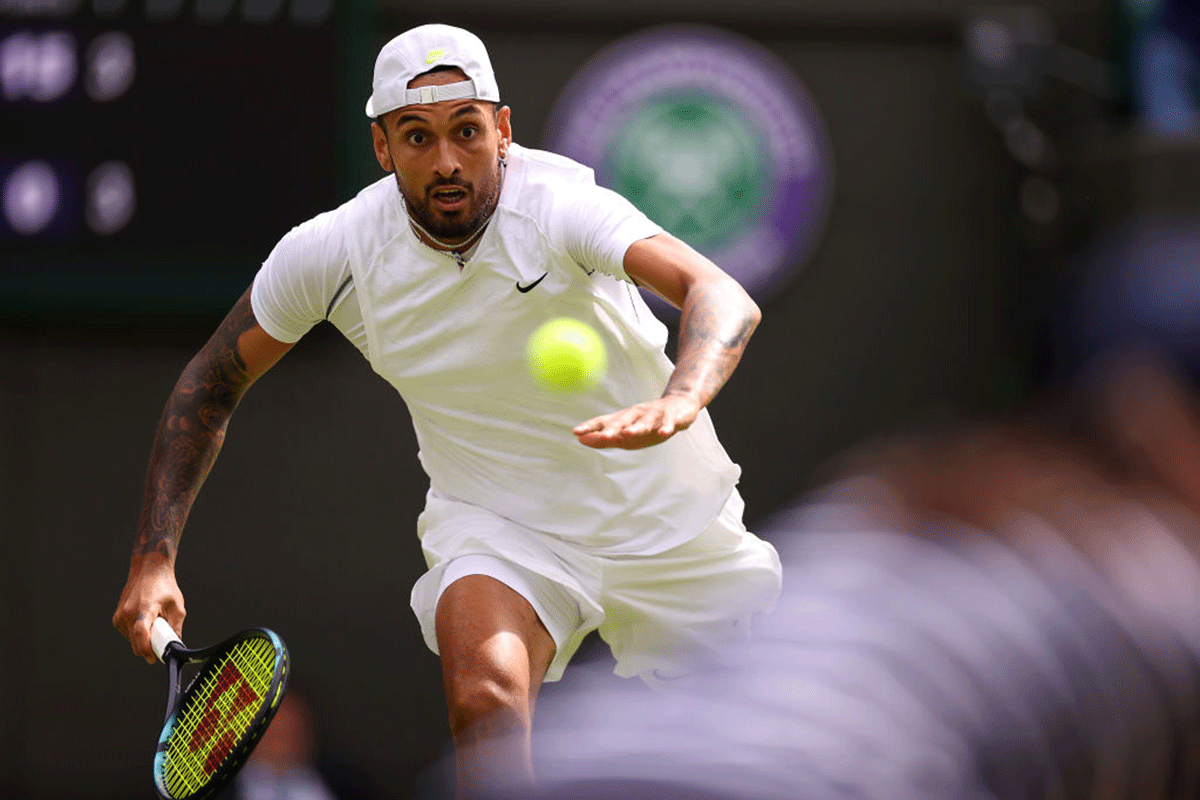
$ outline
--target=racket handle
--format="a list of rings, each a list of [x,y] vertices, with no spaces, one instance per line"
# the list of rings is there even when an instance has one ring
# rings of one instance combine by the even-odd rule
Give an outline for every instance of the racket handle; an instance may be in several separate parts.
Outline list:
[[[160,661],[163,661],[163,656],[167,646],[173,643],[183,643],[167,621],[162,617],[157,617],[152,626],[151,633],[151,642],[153,650]]]

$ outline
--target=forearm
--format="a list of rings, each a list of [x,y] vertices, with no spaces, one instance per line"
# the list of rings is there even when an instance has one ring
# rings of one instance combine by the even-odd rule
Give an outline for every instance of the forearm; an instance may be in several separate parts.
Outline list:
[[[740,360],[750,337],[761,319],[761,312],[749,295],[732,279],[705,282],[690,289],[683,302],[675,369],[662,396],[677,395],[690,396],[702,407],[708,405],[730,377]]]
[[[160,419],[147,473],[144,496],[134,549],[134,561],[159,556],[173,565],[184,526],[194,501],[222,446],[228,421],[252,379],[238,346],[239,336],[250,320],[248,304],[242,304],[230,315],[205,346],[186,367],[175,386]]]
[[[186,371],[168,402],[160,419],[147,473],[143,501],[134,549],[134,557],[158,554],[173,564],[185,522],[199,490],[215,461],[223,443],[226,426],[236,400],[231,403],[227,397],[212,397],[205,390],[196,388]]]

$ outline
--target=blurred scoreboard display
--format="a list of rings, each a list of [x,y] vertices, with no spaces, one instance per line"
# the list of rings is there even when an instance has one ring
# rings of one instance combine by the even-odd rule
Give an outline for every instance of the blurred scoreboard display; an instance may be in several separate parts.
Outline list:
[[[339,202],[344,55],[335,0],[0,0],[0,314],[7,319],[57,316],[210,314],[222,309],[244,289],[273,244],[287,229]]]

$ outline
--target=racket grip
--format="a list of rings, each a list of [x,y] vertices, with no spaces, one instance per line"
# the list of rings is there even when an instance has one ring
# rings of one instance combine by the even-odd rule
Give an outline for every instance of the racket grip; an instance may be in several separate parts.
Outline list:
[[[157,617],[152,626],[151,633],[151,641],[152,647],[158,659],[162,661],[165,650],[168,645],[172,643],[181,643],[180,639],[167,621],[162,617]]]

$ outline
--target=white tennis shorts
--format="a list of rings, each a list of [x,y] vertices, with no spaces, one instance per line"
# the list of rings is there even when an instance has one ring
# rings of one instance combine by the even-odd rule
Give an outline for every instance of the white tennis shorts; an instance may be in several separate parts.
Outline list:
[[[649,555],[603,555],[559,537],[534,531],[487,511],[430,491],[418,528],[429,570],[415,583],[410,600],[428,647],[438,653],[434,617],[443,590],[464,575],[483,574],[497,579],[528,599],[556,643],[556,653],[544,679],[556,682],[587,634],[595,629],[610,647],[617,662],[614,672],[623,677],[641,676],[649,684],[687,672],[688,659],[704,648],[722,646],[749,635],[753,617],[772,609],[781,589],[781,565],[774,547],[746,530],[742,522],[743,500],[735,490],[714,522],[697,537],[665,552]]]

